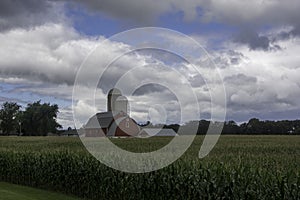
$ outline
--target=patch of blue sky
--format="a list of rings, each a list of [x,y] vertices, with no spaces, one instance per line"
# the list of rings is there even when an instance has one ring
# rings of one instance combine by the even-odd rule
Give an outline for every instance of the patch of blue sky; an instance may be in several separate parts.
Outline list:
[[[93,12],[95,13],[93,13],[89,11],[85,8],[78,6],[80,5],[75,5],[71,3],[66,3],[65,6],[65,10],[66,16],[72,19],[73,23],[73,27],[80,33],[90,36],[102,36],[109,37],[115,34],[128,29],[128,27],[135,27],[135,26],[129,23],[107,16],[105,14]]]

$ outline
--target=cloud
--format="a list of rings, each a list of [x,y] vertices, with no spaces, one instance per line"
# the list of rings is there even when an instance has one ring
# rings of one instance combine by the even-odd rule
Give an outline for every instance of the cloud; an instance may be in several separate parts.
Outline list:
[[[167,89],[162,86],[155,84],[149,84],[138,88],[138,89],[134,91],[133,95],[138,96],[147,94],[155,92],[160,92],[166,90],[164,89]]]
[[[281,1],[275,0],[257,0],[251,1],[227,0],[214,0],[212,1],[206,2],[202,5],[204,18],[208,21],[217,21],[223,23],[229,24],[240,27],[260,27],[265,25],[274,26],[283,26],[290,25],[295,27],[299,24],[298,21],[300,14],[298,11],[300,7],[300,2],[296,0]]]
[[[255,77],[251,77],[244,74],[233,74],[235,75],[225,77],[224,80],[224,82],[232,84],[238,86],[245,84],[249,84],[254,83],[254,85],[257,81],[257,78]]]
[[[241,62],[245,61],[246,63],[247,59],[241,52],[234,51],[231,47],[223,47],[225,48],[224,52],[223,50],[214,52],[212,52],[213,60],[215,64],[216,64],[218,68],[226,68],[230,66],[238,66]],[[233,49],[236,48],[235,46]]]
[[[88,37],[80,34],[71,27],[64,24],[48,23],[31,29],[18,28],[0,33],[0,41],[3,46],[0,50],[0,81],[20,86],[9,92],[21,95],[27,93],[70,101],[72,97],[72,92],[75,75],[84,59],[99,43],[104,41],[104,37]],[[265,51],[249,50],[248,46],[228,41],[224,45],[222,51],[212,51],[212,56],[224,79],[228,104],[228,116],[238,121],[255,116],[271,116],[270,112],[279,113],[286,111],[293,113],[300,109],[299,99],[300,73],[299,58],[298,54],[300,45],[300,38],[289,38],[275,42],[282,47],[282,51]],[[182,120],[188,120],[195,119],[195,103],[191,101],[191,91],[189,87],[196,93],[203,116],[210,116],[210,92],[217,94],[223,89],[220,82],[214,83],[210,89],[205,85],[207,78],[211,75],[209,67],[199,58],[194,58],[201,68],[200,74],[191,69],[191,65],[179,59],[174,59],[174,62],[164,62],[168,55],[151,54],[151,52],[134,52],[124,55],[111,66],[105,73],[96,94],[96,111],[102,111],[106,111],[106,93],[122,76],[126,75],[122,86],[132,88],[145,83],[149,80],[157,84],[165,84],[170,90],[166,90],[159,87],[145,86],[137,90],[137,95],[129,95],[129,91],[123,90],[124,94],[129,96],[131,103],[133,117],[139,121],[146,121],[149,117],[149,108],[153,105],[161,105],[166,111],[168,123],[178,123],[181,109],[191,113]],[[74,110],[83,114],[79,118],[84,124],[95,111],[90,95],[95,92],[90,85],[90,77],[96,76],[98,71],[103,71],[107,63],[120,54],[131,49],[129,45],[112,41],[107,41],[104,47],[95,53],[95,60],[91,62],[90,69],[82,72],[84,84],[80,85],[79,99],[75,99]],[[60,114],[60,122],[68,126],[72,123],[70,105],[63,105]],[[179,38],[169,37],[165,44],[181,45]],[[125,73],[134,67],[138,67],[134,73]],[[221,104],[217,101],[215,106],[222,111]],[[181,46],[188,49],[189,45],[186,44]],[[177,69],[178,74],[170,69]],[[181,96],[184,100],[178,100]],[[187,78],[186,81],[181,75]]]
[[[57,23],[66,20],[64,16],[63,5],[60,1],[60,3],[47,0],[39,1],[41,0],[1,0],[0,5],[0,31],[5,31],[16,28],[30,28],[36,26],[42,25],[49,22]]]
[[[300,29],[299,18],[300,2],[297,0],[279,1],[275,0],[256,0],[247,2],[236,0],[214,0],[210,1],[202,0],[189,0],[184,2],[179,0],[163,1],[159,2],[146,0],[128,0],[119,2],[103,0],[75,0],[71,1],[61,0],[47,0],[43,1],[35,0],[2,0],[0,3],[0,31],[7,30],[14,28],[28,28],[42,25],[49,22],[56,23],[70,22],[65,15],[65,4],[72,4],[79,7],[81,10],[83,5],[87,12],[98,12],[122,20],[128,20],[143,25],[153,25],[162,16],[172,13],[182,13],[184,20],[204,22],[216,22],[243,28],[247,27],[255,30],[266,25],[273,26],[285,26],[290,25],[294,29],[287,34],[292,35],[299,35]],[[260,42],[267,43],[266,38],[260,38]]]
[[[72,94],[73,84],[80,65],[86,57],[99,43],[104,41],[103,37],[95,38],[83,36],[76,32],[73,28],[60,24],[49,23],[32,29],[23,29],[19,28],[0,33],[0,41],[4,46],[0,50],[1,55],[0,62],[0,79],[2,83],[16,85],[16,87],[9,92],[16,94],[28,94],[26,98],[44,97],[55,98],[71,102]],[[160,80],[179,91],[178,96],[185,97],[189,96],[186,83],[180,78],[178,73],[170,71],[169,66],[163,62],[157,60],[157,57],[152,57],[135,52],[123,55],[121,59],[116,61],[112,66],[105,71],[106,63],[111,61],[121,53],[130,50],[130,46],[122,43],[110,41],[103,42],[104,47],[95,52],[96,59],[91,62],[89,67],[83,69],[82,75],[84,82],[79,86],[80,90],[79,95],[75,99],[75,110],[81,113],[80,119],[82,124],[86,122],[91,113],[93,106],[93,102],[88,97],[96,91],[89,85],[91,78],[95,76],[99,70],[105,73],[100,81],[100,87],[97,93],[97,111],[104,111],[106,108],[106,92],[129,70],[134,66],[141,67],[132,76],[128,76],[127,87],[134,87],[140,83],[140,80],[151,80],[155,83],[159,83]],[[142,116],[148,112],[148,107],[155,102],[166,107],[169,121],[175,121],[174,117],[178,117],[178,112],[174,112],[177,104],[173,96],[158,87],[153,88],[145,87],[138,90],[139,96],[145,99],[133,101],[144,108],[133,106],[139,110],[133,112],[138,119],[142,120]],[[69,112],[64,105],[62,111],[60,121],[65,124],[70,123],[65,119],[70,116]],[[191,101],[188,97],[183,103],[184,108],[187,104],[193,116],[193,107],[188,104]],[[186,68],[185,64],[179,63],[177,67]],[[156,95],[150,98],[154,91]],[[187,73],[184,69],[181,73]],[[38,99],[32,99],[33,102]]]
[[[86,8],[96,12],[100,12],[105,13],[110,16],[122,19],[135,20],[133,21],[146,24],[153,22],[154,19],[159,15],[170,9],[171,9],[172,5],[167,2],[162,2],[143,0],[130,0],[118,2],[114,1],[98,0],[97,1],[91,0],[75,0],[73,1],[86,6]]]
[[[264,50],[266,51],[271,49],[271,42],[267,36],[262,36],[258,35],[255,31],[247,30],[249,31],[245,31],[241,32],[237,37],[236,36],[234,41],[239,43],[246,44],[248,45],[251,50]]]
[[[23,29],[19,28],[0,33],[0,41],[3,46],[0,50],[1,55],[0,62],[0,82],[15,85],[20,85],[9,92],[19,94],[30,93],[45,97],[46,96],[52,96],[60,99],[71,100],[72,96],[72,91],[76,73],[84,59],[104,38],[92,38],[81,36],[74,29],[63,24],[54,24],[50,23],[30,29]],[[113,70],[108,72],[105,77],[108,81],[105,89],[110,89],[110,84],[125,71],[129,63],[136,64],[139,60],[133,55],[125,56],[125,61],[118,64]],[[101,49],[101,52],[107,60],[111,60],[117,55],[117,51],[127,49],[125,44],[123,49],[118,43],[108,42],[105,49]],[[83,75],[86,81],[85,86],[81,86],[81,97],[85,101],[89,101],[83,97],[88,93],[94,93],[93,89],[86,88],[89,78],[94,71],[100,68],[104,69],[106,67],[100,63],[106,59],[92,66],[92,71],[85,70]],[[89,109],[82,109],[86,111]]]
[[[300,36],[300,24],[295,25],[297,26],[292,27],[290,26],[282,28],[280,32],[277,34],[273,36],[273,40],[275,41],[286,40],[296,37]]]
[[[62,125],[62,127],[66,128],[69,127],[74,128],[73,113],[72,108],[69,106],[63,106],[65,107],[61,107],[60,106],[58,115],[57,120],[57,122]],[[80,128],[79,126],[78,128]]]
[[[300,118],[296,111],[300,109],[300,105],[297,99],[300,98],[299,77],[300,71],[299,58],[296,54],[300,47],[300,40],[295,38],[291,38],[277,42],[282,47],[282,51],[253,51],[243,45],[232,44],[232,46],[227,43],[228,47],[228,52],[224,51],[214,54],[215,60],[220,61],[215,64],[223,66],[219,68],[221,73],[224,78],[224,82],[226,90],[228,106],[227,109],[228,118],[233,118],[241,120],[247,120],[252,117],[259,117],[264,119],[272,117],[271,119],[280,119],[287,118],[285,112],[291,113],[290,118]],[[238,61],[234,64],[228,62],[235,56],[240,55]],[[231,48],[234,48],[236,53],[232,53]],[[277,113],[278,115],[273,115],[270,113]]]
[[[227,0],[213,0],[209,1],[203,0],[194,0],[182,1],[178,0],[164,1],[159,2],[146,0],[130,0],[119,2],[100,0],[95,1],[93,0],[75,0],[80,4],[84,5],[89,9],[96,12],[102,12],[114,17],[121,19],[125,19],[147,23],[157,20],[161,16],[170,13],[182,12],[185,19],[188,20],[194,20],[208,22],[219,22],[233,25],[242,26],[246,24],[251,25],[263,25],[267,24],[272,25],[294,25],[298,24],[300,4],[298,0],[279,1],[277,0],[255,0],[251,1]]]
[[[82,38],[74,29],[63,24],[46,24],[29,30],[20,28],[0,33],[0,43],[3,45],[0,51],[1,56],[0,61],[0,71],[1,77],[11,78],[6,81],[19,80],[23,79],[34,81],[40,81],[59,84],[63,83],[73,85],[76,72],[84,58],[97,43],[97,39]]]

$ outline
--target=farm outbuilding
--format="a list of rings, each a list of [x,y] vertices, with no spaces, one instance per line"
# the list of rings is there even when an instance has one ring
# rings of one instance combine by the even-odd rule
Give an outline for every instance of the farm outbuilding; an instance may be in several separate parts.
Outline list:
[[[172,129],[162,129],[148,128],[144,128],[144,130],[143,128],[139,134],[140,137],[152,137],[156,136],[154,137],[161,136],[159,137],[164,136],[177,136],[177,133]]]

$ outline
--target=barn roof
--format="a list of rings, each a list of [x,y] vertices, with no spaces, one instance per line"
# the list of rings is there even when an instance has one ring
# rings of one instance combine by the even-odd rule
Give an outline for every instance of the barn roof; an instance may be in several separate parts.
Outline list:
[[[103,112],[101,113],[97,113],[97,114],[92,116],[88,121],[85,127],[86,128],[108,128],[112,121],[114,120],[112,112]]]
[[[109,128],[109,127],[115,119],[113,118],[117,115],[121,113],[119,112],[114,113],[111,111],[107,112],[104,112],[98,113],[90,118],[86,124],[85,128]],[[129,116],[126,113],[122,112],[122,114],[125,114],[127,118]],[[136,123],[134,120],[133,121]]]

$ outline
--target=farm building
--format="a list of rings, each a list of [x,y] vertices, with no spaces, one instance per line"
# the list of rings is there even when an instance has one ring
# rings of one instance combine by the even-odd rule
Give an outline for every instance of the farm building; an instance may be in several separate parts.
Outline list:
[[[126,137],[130,136],[137,137],[167,136],[174,136],[178,135],[171,129],[156,129],[146,128],[142,129],[136,122],[136,121],[129,116],[128,111],[128,101],[126,97],[122,95],[121,90],[114,88],[109,91],[107,98],[107,112],[103,112],[95,114],[90,118],[85,126],[84,131],[86,137],[99,137],[103,136],[112,137]]]
[[[115,88],[114,88],[109,91],[107,99],[107,112],[98,113],[91,117],[88,121],[85,127],[85,137],[92,137],[107,136],[111,137],[115,136],[119,137],[124,136],[136,136],[140,133],[140,128],[136,122],[128,114],[128,101],[126,97],[122,95],[121,91]]]

